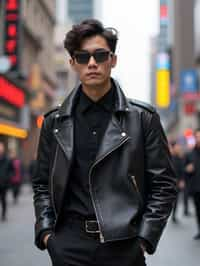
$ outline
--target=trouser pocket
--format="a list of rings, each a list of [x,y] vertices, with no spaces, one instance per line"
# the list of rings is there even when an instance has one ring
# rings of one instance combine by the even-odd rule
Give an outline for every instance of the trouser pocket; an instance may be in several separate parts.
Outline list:
[[[52,266],[65,266],[67,265],[64,265],[64,261],[61,247],[60,246],[58,241],[57,240],[55,235],[51,235],[48,240],[47,243],[47,250],[49,255],[52,262]]]

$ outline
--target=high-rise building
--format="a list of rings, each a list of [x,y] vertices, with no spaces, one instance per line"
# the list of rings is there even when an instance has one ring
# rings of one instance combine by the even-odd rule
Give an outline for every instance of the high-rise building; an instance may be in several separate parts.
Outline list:
[[[55,0],[49,0],[22,1],[18,0],[12,1],[6,0],[0,0],[0,56],[5,56],[9,59],[11,66],[6,75],[0,76],[0,89],[4,94],[0,93],[0,139],[6,143],[6,146],[22,153],[22,157],[25,164],[28,164],[36,150],[39,132],[39,129],[36,122],[39,115],[50,109],[53,101],[57,86],[57,81],[54,63],[54,28],[56,23],[55,10]]]
[[[72,22],[77,23],[78,23],[83,20],[89,18],[93,18],[94,16],[94,0],[68,0],[68,17],[70,18]]]

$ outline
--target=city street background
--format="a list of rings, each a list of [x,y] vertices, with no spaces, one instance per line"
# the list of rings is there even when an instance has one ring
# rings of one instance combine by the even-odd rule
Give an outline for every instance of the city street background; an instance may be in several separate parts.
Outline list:
[[[0,223],[0,266],[7,266],[11,265],[15,266],[33,266],[37,265],[42,266],[50,266],[50,261],[46,251],[39,251],[34,245],[33,241],[34,220],[31,188],[28,186],[23,186],[23,192],[18,205],[14,205],[11,195],[9,193],[9,206],[8,221],[4,223]],[[170,220],[161,240],[159,247],[154,256],[147,256],[147,260],[148,266],[198,266],[200,257],[199,253],[200,249],[200,242],[193,240],[193,236],[196,232],[196,226],[194,218],[194,212],[192,208],[192,215],[188,217],[183,216],[182,205],[179,205],[178,216],[177,216],[180,222],[177,224],[173,224],[171,220]],[[189,207],[193,207],[191,203]]]
[[[66,34],[71,28],[74,23],[80,23],[83,19],[94,18],[100,19],[106,27],[116,27],[119,32],[119,44],[117,48],[118,64],[112,74],[117,80],[128,97],[146,101],[155,107],[160,116],[163,127],[170,144],[175,143],[181,146],[181,159],[195,147],[195,129],[200,127],[200,4],[200,0],[151,0],[145,1],[123,0],[15,0],[0,0],[0,142],[4,143],[7,156],[11,158],[11,154],[15,152],[15,159],[20,161],[23,170],[18,184],[30,182],[35,163],[38,141],[45,113],[61,104],[79,80],[69,64],[70,57],[62,44]],[[0,222],[0,266],[47,266],[51,264],[46,251],[42,252],[33,245],[34,229],[34,217],[31,187],[24,185],[18,206],[13,204],[10,191],[8,197],[8,216],[6,222]],[[198,266],[200,259],[200,241],[193,240],[193,236],[198,232],[192,202],[189,203],[193,214],[189,217],[183,216],[183,207],[181,203],[178,210],[179,223],[175,224],[170,220],[160,242],[156,255],[147,256],[147,262],[153,266]]]

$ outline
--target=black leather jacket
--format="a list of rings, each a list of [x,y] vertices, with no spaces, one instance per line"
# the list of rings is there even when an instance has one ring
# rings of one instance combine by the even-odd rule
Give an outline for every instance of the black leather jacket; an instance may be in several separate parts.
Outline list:
[[[128,100],[124,95],[115,80],[117,95],[116,111],[109,123],[95,161],[91,167],[89,174],[90,193],[100,228],[102,242],[120,240],[137,236],[146,240],[149,244],[148,253],[154,252],[170,213],[176,194],[176,180],[168,148],[167,141],[160,123],[159,117],[154,108],[141,102]],[[36,235],[36,245],[41,249],[45,248],[40,236],[46,231],[57,231],[60,224],[64,194],[68,182],[73,150],[73,117],[72,110],[78,88],[73,90],[69,97],[65,100],[61,107],[48,113],[45,118],[41,132],[38,154],[36,174],[33,178],[34,202],[36,221],[35,229]]]

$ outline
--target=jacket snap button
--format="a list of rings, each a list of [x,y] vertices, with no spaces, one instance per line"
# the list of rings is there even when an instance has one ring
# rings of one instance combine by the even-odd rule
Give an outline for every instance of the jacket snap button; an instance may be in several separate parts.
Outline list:
[[[125,131],[124,133],[123,131],[121,134],[122,137],[125,137],[126,135]]]
[[[57,118],[61,115],[58,114],[56,114],[55,117]]]
[[[58,129],[54,129],[54,133],[58,133]]]

